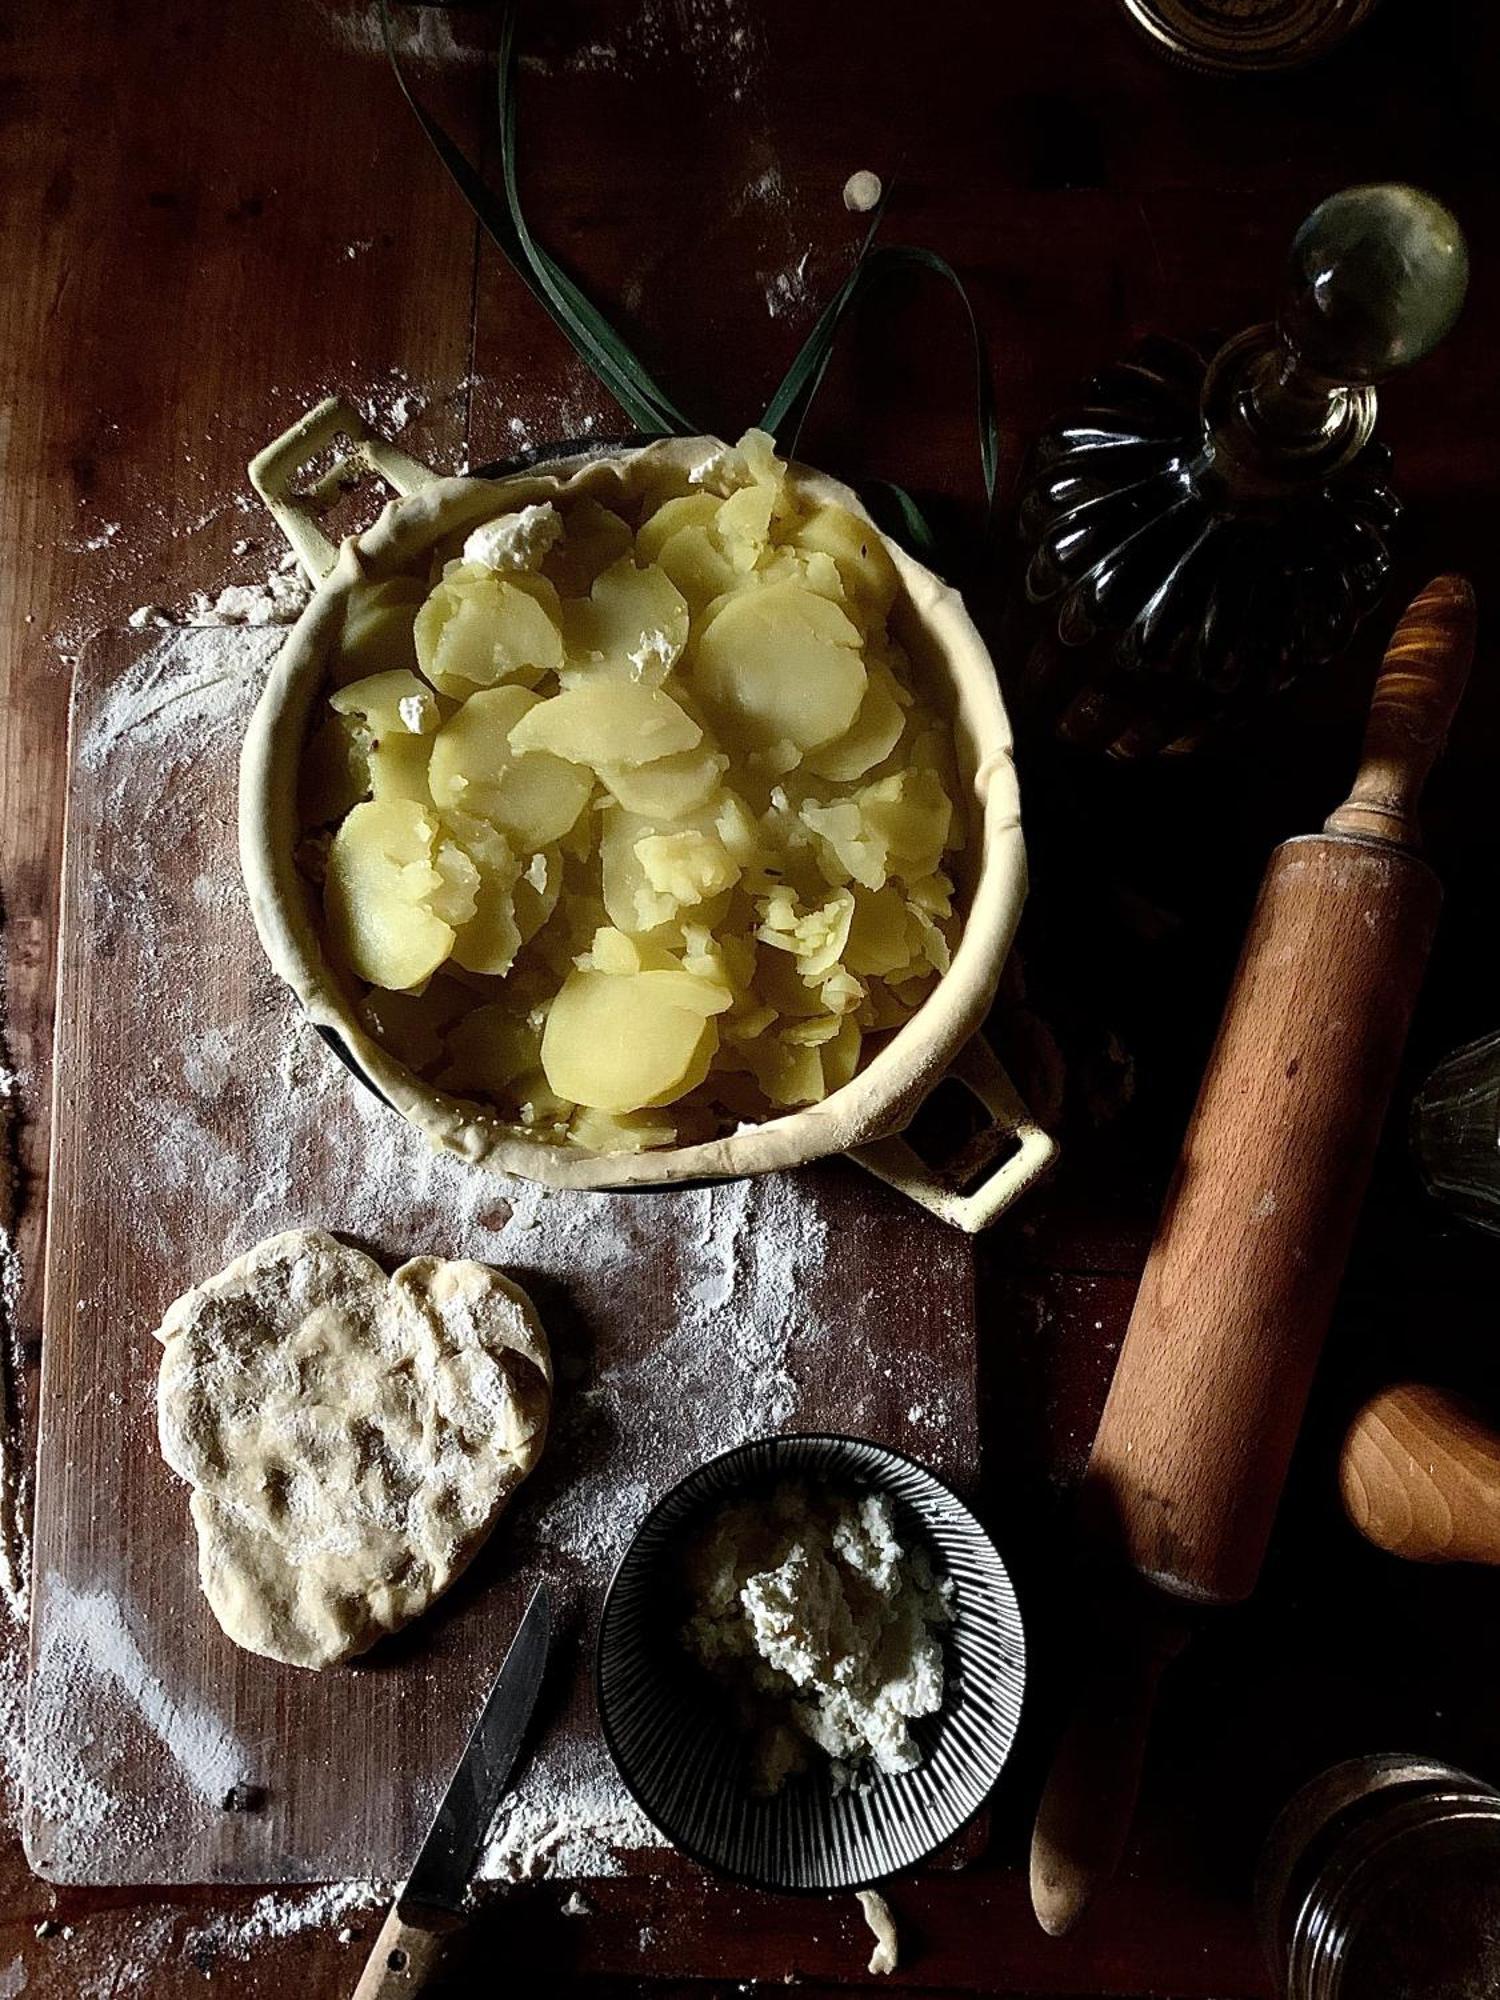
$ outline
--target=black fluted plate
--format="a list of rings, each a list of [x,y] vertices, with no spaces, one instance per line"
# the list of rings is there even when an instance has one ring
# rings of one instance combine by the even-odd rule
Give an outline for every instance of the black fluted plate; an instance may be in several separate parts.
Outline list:
[[[603,1607],[596,1665],[598,1702],[604,1736],[625,1784],[649,1819],[675,1847],[718,1872],[763,1889],[821,1892],[859,1888],[920,1863],[956,1834],[984,1803],[1009,1757],[1019,1723],[1025,1673],[1025,1642],[1019,1608],[1008,1573],[992,1541],[967,1507],[925,1467],[873,1441],[829,1435],[794,1435],[753,1440],[705,1464],[671,1489],[646,1517],[620,1562]],[[748,1787],[747,1742],[722,1691],[688,1655],[681,1642],[680,1566],[685,1541],[722,1504],[787,1480],[891,1496],[902,1542],[923,1541],[955,1588],[954,1621],[945,1636],[947,1690],[941,1713],[913,1725],[924,1756],[917,1769],[836,1794],[824,1768],[792,1780],[775,1799],[756,1799]]]

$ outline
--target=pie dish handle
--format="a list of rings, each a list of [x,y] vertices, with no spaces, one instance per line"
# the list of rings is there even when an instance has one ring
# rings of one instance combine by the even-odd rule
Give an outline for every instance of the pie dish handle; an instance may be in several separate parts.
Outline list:
[[[369,473],[381,478],[402,497],[433,483],[438,475],[370,428],[356,409],[338,397],[329,397],[308,411],[250,462],[248,472],[252,485],[272,515],[315,587],[334,566],[339,551],[319,526],[321,514],[340,493]],[[343,440],[349,446],[304,487],[296,483],[310,464]]]
[[[1057,1143],[1035,1122],[998,1057],[982,1034],[976,1033],[966,1042],[934,1088],[950,1080],[962,1084],[990,1115],[990,1123],[946,1159],[931,1164],[905,1137],[893,1135],[853,1148],[849,1157],[945,1221],[973,1235],[985,1229],[1050,1169],[1058,1154]],[[995,1166],[983,1171],[999,1150],[1003,1155]]]

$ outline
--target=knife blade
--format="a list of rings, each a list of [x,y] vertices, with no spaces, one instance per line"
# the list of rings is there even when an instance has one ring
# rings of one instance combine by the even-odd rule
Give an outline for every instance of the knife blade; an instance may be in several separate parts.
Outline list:
[[[514,1770],[542,1682],[551,1639],[551,1601],[544,1582],[532,1595],[406,1881],[394,1901],[364,1969],[353,2000],[388,2000],[394,1995],[412,1996],[421,1990],[436,1969],[445,1941],[463,1922],[464,1905],[493,1817]]]

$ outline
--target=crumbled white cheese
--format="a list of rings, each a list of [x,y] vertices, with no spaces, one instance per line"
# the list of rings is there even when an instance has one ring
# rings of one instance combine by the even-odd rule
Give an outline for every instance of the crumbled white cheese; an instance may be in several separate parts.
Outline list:
[[[425,694],[403,697],[398,703],[398,711],[404,727],[410,734],[419,735],[424,734],[436,715],[436,706],[431,697]]]
[[[500,573],[532,571],[562,536],[564,522],[551,502],[528,505],[517,512],[502,515],[474,529],[467,538],[462,551],[464,561]]]
[[[653,684],[659,682],[675,661],[677,650],[664,630],[657,629],[643,632],[639,644],[626,655],[632,671],[632,679],[637,681],[648,680]]]
[[[745,484],[747,479],[747,469],[740,453],[735,449],[720,446],[688,470],[687,477],[690,485],[727,496]]]
[[[836,1499],[790,1484],[777,1490],[768,1503],[739,1503],[725,1510],[692,1551],[689,1576],[697,1608],[683,1635],[696,1658],[752,1696],[757,1721],[752,1770],[757,1791],[770,1795],[805,1764],[808,1742],[829,1755],[836,1784],[846,1784],[867,1759],[885,1773],[912,1769],[921,1759],[909,1723],[941,1709],[945,1673],[938,1630],[951,1620],[951,1586],[936,1579],[925,1551],[901,1547],[890,1500],[880,1493]]]

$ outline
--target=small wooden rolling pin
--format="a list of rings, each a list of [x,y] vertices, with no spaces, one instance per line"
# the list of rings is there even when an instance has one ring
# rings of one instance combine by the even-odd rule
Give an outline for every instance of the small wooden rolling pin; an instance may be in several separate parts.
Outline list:
[[[1409,1384],[1387,1388],[1368,1402],[1352,1422],[1341,1453],[1340,1484],[1345,1508],[1354,1525],[1373,1543],[1399,1556],[1418,1561],[1500,1564],[1500,1434],[1485,1424],[1469,1403],[1437,1387]]]
[[[1474,600],[1466,581],[1444,576],[1421,593],[1398,624],[1376,685],[1356,784],[1319,834],[1288,840],[1273,853],[1122,1348],[1084,1484],[1083,1515],[1090,1541],[1116,1572],[1149,1588],[1119,1595],[1041,1804],[1032,1851],[1032,1899],[1045,1929],[1065,1931],[1119,1858],[1131,1816],[1156,1675],[1182,1638],[1180,1604],[1229,1604],[1248,1596],[1256,1581],[1360,1209],[1437,919],[1441,885],[1418,855],[1417,799],[1453,718],[1473,653]]]

